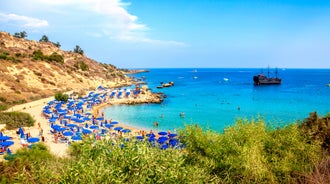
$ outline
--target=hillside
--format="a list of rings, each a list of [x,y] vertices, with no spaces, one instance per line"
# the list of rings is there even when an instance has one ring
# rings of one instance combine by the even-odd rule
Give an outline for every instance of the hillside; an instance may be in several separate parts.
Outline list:
[[[69,51],[64,51],[57,47],[52,42],[39,42],[15,37],[5,32],[0,32],[0,81],[0,102],[4,102],[8,104],[15,104],[29,101],[54,95],[57,92],[69,91],[74,90],[78,92],[83,89],[94,89],[100,85],[107,87],[113,87],[127,85],[133,81],[126,76],[124,71],[118,69],[114,66],[110,64],[103,64],[98,62],[83,55]]]

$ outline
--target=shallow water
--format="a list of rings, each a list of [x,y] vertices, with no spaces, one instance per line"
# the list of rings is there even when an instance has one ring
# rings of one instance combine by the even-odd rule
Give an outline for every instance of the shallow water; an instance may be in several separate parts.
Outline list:
[[[150,69],[150,72],[132,75],[138,78],[144,77],[149,87],[154,92],[162,92],[167,96],[162,104],[147,104],[131,106],[120,105],[103,108],[106,118],[115,120],[131,126],[147,129],[157,129],[152,125],[155,121],[159,122],[158,130],[176,129],[184,126],[184,124],[198,124],[199,126],[208,127],[213,130],[220,131],[225,127],[233,124],[237,118],[248,118],[248,119],[261,117],[270,125],[274,127],[283,126],[308,117],[310,112],[317,111],[320,115],[324,115],[330,112],[330,87],[325,86],[330,82],[330,69],[291,69],[279,70],[279,77],[282,78],[282,84],[271,86],[254,86],[252,78],[262,71],[259,69],[204,69]],[[157,89],[156,87],[162,82],[168,82],[173,81],[176,85],[169,88]],[[184,117],[180,117],[180,112],[184,112]],[[270,76],[273,76],[272,69]],[[227,82],[224,78],[228,78]]]

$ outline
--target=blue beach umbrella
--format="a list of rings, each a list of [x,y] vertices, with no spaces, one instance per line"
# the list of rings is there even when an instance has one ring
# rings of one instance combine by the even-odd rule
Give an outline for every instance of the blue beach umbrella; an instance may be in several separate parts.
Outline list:
[[[155,137],[151,137],[147,140],[150,142],[151,142],[155,141]]]
[[[80,114],[76,114],[74,115],[78,118],[81,118],[83,116]]]
[[[167,141],[163,139],[162,139],[158,139],[158,143],[161,144],[163,144]]]
[[[118,122],[114,121],[115,122],[110,122],[110,124],[114,124],[112,125],[117,124],[118,124]]]
[[[40,142],[39,141],[41,140],[39,138],[35,137],[31,137],[26,140],[30,143]]]
[[[172,133],[168,135],[170,137],[174,137],[178,135],[176,134]]]
[[[145,135],[148,137],[155,137],[155,134],[151,133]]]
[[[93,125],[88,128],[92,129],[99,129],[99,126],[95,125]]]
[[[81,118],[82,119],[77,119],[76,122],[79,123],[83,123],[85,120]]]
[[[50,118],[48,121],[52,123],[56,122],[57,118]]]
[[[66,130],[67,129],[58,125],[54,125],[52,128],[56,131],[60,131],[59,132]]]
[[[20,135],[20,138],[24,138],[24,132],[21,126],[18,131],[19,131]]]
[[[167,133],[165,132],[158,132],[159,135],[167,135]]]
[[[64,119],[69,119],[73,116],[70,115],[64,115]]]
[[[66,130],[66,128],[62,127],[60,128],[58,128],[57,131],[61,132]]]
[[[51,114],[52,113],[49,109],[45,109],[43,112],[47,114]]]
[[[124,132],[122,133],[128,133],[132,131],[128,129],[124,129],[120,131]]]
[[[143,140],[143,136],[136,136],[136,139],[141,140]]]
[[[76,141],[82,140],[82,137],[78,136],[73,136],[72,135],[71,140]]]
[[[174,146],[178,145],[179,141],[176,139],[171,139],[169,142],[169,143],[172,147],[176,147]]]
[[[161,145],[160,149],[162,150],[166,150],[168,147],[168,145],[166,144],[162,144],[164,145]]]
[[[104,126],[108,128],[110,128],[114,126],[115,125],[109,124],[105,124]]]
[[[5,142],[0,142],[0,145],[4,146],[7,147],[5,146],[10,146],[14,144],[14,142],[12,141],[3,141]]]
[[[88,129],[83,129],[82,132],[84,134],[88,134],[92,133],[92,131]]]
[[[167,141],[169,139],[166,137],[160,137],[159,136],[158,141]]]
[[[1,136],[0,139],[0,141],[5,141],[11,139],[11,137],[7,136]]]
[[[90,121],[92,119],[88,117],[84,117],[83,120],[88,121]]]
[[[91,115],[93,113],[87,112],[86,111],[85,115]]]
[[[73,121],[77,122],[78,118],[77,117],[73,117],[72,116],[71,121]]]
[[[66,131],[62,133],[64,134],[62,135],[67,136],[73,136],[73,132],[71,131]]]
[[[103,117],[99,117],[97,118],[96,119],[96,120],[100,120],[101,121],[105,119]]]
[[[65,126],[70,127],[77,127],[77,125],[75,124],[68,124]]]
[[[116,127],[113,129],[118,131],[124,129],[121,127]]]
[[[51,127],[51,128],[56,129],[56,128],[60,128],[62,126],[55,124],[56,125],[52,124]]]

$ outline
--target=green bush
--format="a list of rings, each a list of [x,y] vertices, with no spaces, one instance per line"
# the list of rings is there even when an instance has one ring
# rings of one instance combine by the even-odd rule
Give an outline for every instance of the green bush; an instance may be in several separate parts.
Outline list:
[[[0,103],[0,111],[3,111],[8,109],[10,107],[6,104],[2,103]]]
[[[94,138],[86,138],[80,143],[72,143],[69,148],[69,158],[56,158],[50,155],[48,149],[41,144],[37,144],[30,150],[24,149],[19,151],[14,159],[7,162],[0,162],[0,182],[5,183],[125,183],[307,183],[306,177],[320,162],[320,145],[316,142],[311,142],[309,136],[303,135],[298,124],[293,124],[280,129],[270,129],[261,121],[254,121],[238,120],[235,125],[228,127],[222,134],[191,125],[179,131],[179,139],[185,146],[184,150],[176,149],[161,150],[157,147],[152,146],[148,141],[140,142],[133,139],[129,141],[121,138],[117,139],[104,139],[96,142]]]
[[[73,66],[78,69],[81,69],[83,71],[88,71],[89,70],[89,66],[83,61],[76,61]]]
[[[53,53],[49,56],[47,58],[48,61],[54,61],[60,63],[64,63],[64,61],[63,56],[55,52]]]
[[[49,177],[53,177],[56,176],[54,171],[51,170],[55,163],[56,168],[57,160],[50,152],[46,146],[42,143],[38,143],[32,145],[31,149],[24,148],[17,151],[14,157],[7,162],[0,162],[0,183],[36,183],[32,181],[42,178],[38,183],[47,183]],[[49,174],[51,171],[54,175],[50,176]]]
[[[0,112],[0,123],[2,124],[6,124],[6,129],[11,129],[9,130],[15,129],[20,127],[33,126],[35,122],[35,121],[31,116],[30,114],[22,112],[18,112],[14,111],[12,112]]]
[[[188,161],[197,165],[202,165],[212,173],[225,180],[226,183],[289,183],[296,182],[296,179],[299,178],[299,174],[311,172],[315,163],[317,163],[319,158],[320,148],[316,143],[308,143],[307,139],[301,134],[297,124],[294,124],[279,130],[268,130],[262,121],[254,122],[239,120],[234,126],[227,128],[223,135],[209,131],[203,132],[201,128],[197,128],[194,126],[190,126],[180,133],[183,135],[183,140],[187,146]]]
[[[34,51],[32,56],[33,60],[44,60],[46,58],[41,50],[36,50],[38,51]]]
[[[0,59],[7,60],[7,55],[6,55],[2,53],[0,53]]]
[[[56,93],[55,95],[55,99],[59,101],[62,101],[67,102],[69,97],[67,94],[60,93]]]
[[[323,148],[329,152],[330,152],[330,114],[328,114],[324,117],[319,117],[316,112],[312,112],[308,118],[307,118],[301,123],[300,128],[302,130],[304,134],[309,136],[313,142],[319,142]]]

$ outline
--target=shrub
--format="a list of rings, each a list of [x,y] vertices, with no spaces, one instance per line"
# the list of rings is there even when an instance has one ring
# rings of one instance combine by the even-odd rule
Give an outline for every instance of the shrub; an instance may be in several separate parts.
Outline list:
[[[89,70],[89,66],[83,61],[76,61],[73,66],[78,69],[81,69],[83,71],[88,71]]]
[[[0,59],[7,60],[7,55],[3,54],[0,53]]]
[[[307,118],[301,123],[300,128],[303,132],[303,133],[311,138],[311,141],[315,142],[316,141],[320,143],[323,148],[329,152],[330,152],[330,114],[329,114],[322,118],[318,116],[316,112],[312,112],[308,118]]]
[[[47,57],[48,61],[54,61],[60,63],[64,63],[64,61],[63,56],[55,52],[51,54],[51,55]]]
[[[67,94],[65,94],[58,92],[60,93],[56,93],[55,95],[55,99],[59,101],[62,101],[67,102],[69,97]]]
[[[6,129],[15,129],[21,127],[29,126],[33,126],[35,122],[35,121],[31,116],[30,114],[22,112],[18,112],[12,111],[14,112],[0,112],[0,123],[2,124],[6,124]]]
[[[32,57],[33,60],[44,60],[45,58],[45,57],[41,50],[36,50],[38,51],[34,51]]]
[[[88,71],[89,69],[89,67],[85,62],[81,61],[80,64],[80,69],[83,71]]]
[[[4,111],[8,109],[10,107],[6,104],[2,103],[0,103],[0,111]]]
[[[296,124],[277,130],[268,130],[263,122],[259,122],[239,120],[234,126],[230,127],[222,134],[215,133],[210,131],[203,132],[201,128],[190,126],[180,133],[183,137],[183,141],[186,145],[187,151],[187,162],[197,165],[202,165],[212,174],[225,179],[225,183],[294,183],[301,173],[308,173],[312,171],[314,163],[318,162],[320,147],[314,143],[309,143],[301,133]]]

